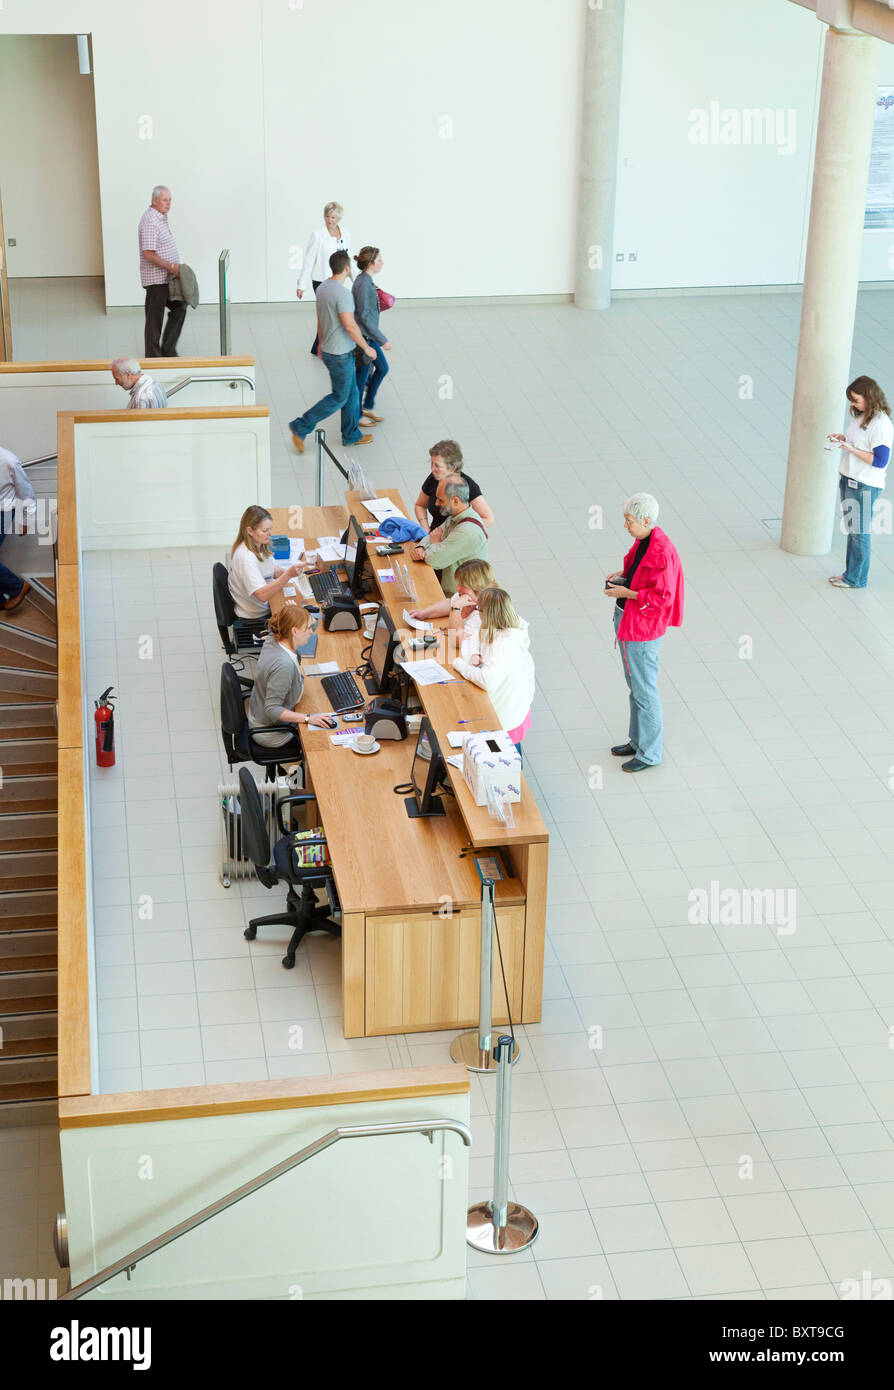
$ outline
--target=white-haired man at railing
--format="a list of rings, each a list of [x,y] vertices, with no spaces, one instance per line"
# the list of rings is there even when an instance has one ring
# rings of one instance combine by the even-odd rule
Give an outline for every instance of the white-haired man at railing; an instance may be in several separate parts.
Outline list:
[[[111,372],[116,383],[131,394],[127,409],[148,409],[165,408],[168,404],[167,396],[163,386],[142,370],[140,362],[133,357],[120,357],[111,362]]]

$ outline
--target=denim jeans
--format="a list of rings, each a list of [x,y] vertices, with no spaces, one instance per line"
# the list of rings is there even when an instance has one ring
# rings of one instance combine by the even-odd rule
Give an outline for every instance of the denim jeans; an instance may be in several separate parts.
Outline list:
[[[4,600],[14,597],[20,593],[24,584],[24,580],[0,563],[0,599]],[[0,544],[1,546],[7,533],[14,534],[12,515],[0,508]]]
[[[662,637],[649,641],[618,641],[626,681],[629,691],[630,716],[628,738],[636,751],[635,756],[644,763],[654,765],[662,761],[663,718],[657,683],[659,653]],[[624,611],[615,607],[614,623],[616,635]]]
[[[842,475],[839,479],[839,488],[842,507],[844,529],[847,535],[846,564],[843,578],[850,587],[862,588],[867,586],[870,558],[872,516],[883,489],[859,483],[855,483]]]
[[[377,359],[373,363],[365,354],[359,353],[357,359],[357,384],[360,401],[363,410],[374,408],[378,390],[389,370],[389,364],[381,345],[371,340],[367,340],[369,345],[375,349]]]
[[[323,351],[322,358],[329,372],[331,388],[330,393],[320,400],[305,415],[300,415],[290,422],[290,430],[304,439],[319,422],[330,417],[339,408],[341,412],[341,433],[343,446],[357,443],[362,436],[358,427],[359,401],[353,351],[342,354],[331,354]]]

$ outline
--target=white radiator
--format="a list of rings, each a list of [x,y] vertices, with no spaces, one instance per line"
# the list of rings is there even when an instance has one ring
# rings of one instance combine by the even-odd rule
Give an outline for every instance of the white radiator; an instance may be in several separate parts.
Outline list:
[[[218,803],[221,809],[222,839],[221,884],[225,887],[230,887],[232,881],[256,877],[254,863],[245,856],[242,845],[240,802],[239,798],[240,788],[238,782],[218,784]],[[288,795],[294,790],[285,778],[280,777],[274,782],[256,783],[264,812],[271,847],[281,834],[275,812],[276,805],[281,798]]]

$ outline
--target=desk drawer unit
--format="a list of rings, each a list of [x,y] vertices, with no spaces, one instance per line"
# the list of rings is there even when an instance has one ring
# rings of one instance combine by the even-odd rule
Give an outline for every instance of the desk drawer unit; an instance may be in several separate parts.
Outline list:
[[[477,905],[455,911],[452,917],[441,917],[438,912],[417,912],[401,915],[367,916],[365,920],[366,946],[366,1035],[471,1027],[477,1024],[481,912]],[[498,906],[496,920],[513,1021],[521,1020],[525,924],[525,906]],[[493,1015],[495,1023],[508,1023],[499,951],[495,940],[493,979]]]

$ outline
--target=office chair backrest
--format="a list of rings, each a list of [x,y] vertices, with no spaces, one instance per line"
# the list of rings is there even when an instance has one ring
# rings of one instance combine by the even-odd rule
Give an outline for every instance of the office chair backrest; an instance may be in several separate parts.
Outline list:
[[[239,770],[241,823],[243,852],[254,862],[262,882],[265,881],[261,871],[266,870],[270,862],[271,850],[270,841],[260,796],[257,786],[248,769],[244,767]]]
[[[213,565],[212,578],[213,596],[216,621],[223,645],[229,655],[235,654],[236,647],[232,632],[236,617],[235,609],[229,589],[227,569],[222,563],[218,562]]]
[[[237,674],[230,662],[224,662],[221,668],[220,695],[220,714],[222,738],[230,766],[244,757],[236,748],[236,741],[243,733],[248,722],[244,705],[244,694]]]

